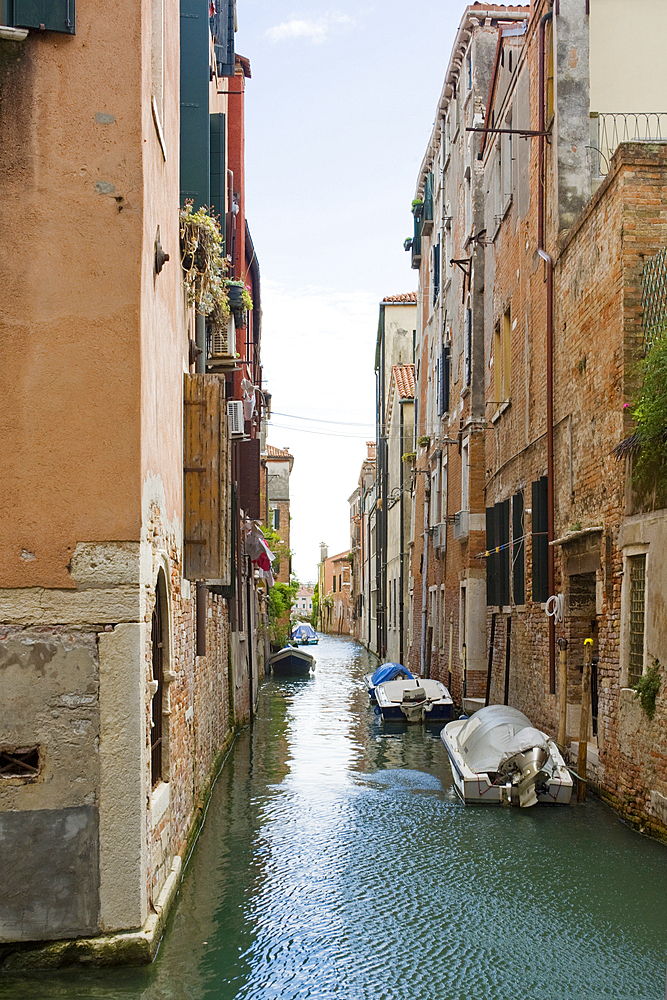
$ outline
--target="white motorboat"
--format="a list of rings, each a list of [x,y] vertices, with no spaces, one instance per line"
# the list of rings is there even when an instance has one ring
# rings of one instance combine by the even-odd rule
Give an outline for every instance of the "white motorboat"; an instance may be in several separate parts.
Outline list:
[[[453,701],[447,688],[439,680],[412,677],[393,680],[378,684],[374,689],[379,713],[385,721],[418,722],[439,722],[451,719],[453,714]]]
[[[545,733],[535,728],[527,717],[517,709],[502,705],[492,705],[479,710],[470,717],[449,722],[442,730],[441,737],[448,753],[455,787],[465,802],[497,802],[528,807],[540,802],[569,803],[572,790],[572,778],[554,741]]]

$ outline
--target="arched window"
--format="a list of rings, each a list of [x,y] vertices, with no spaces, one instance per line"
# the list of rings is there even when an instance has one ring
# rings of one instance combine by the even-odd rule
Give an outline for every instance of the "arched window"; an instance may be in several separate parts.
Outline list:
[[[159,572],[155,596],[155,605],[152,616],[152,630],[151,634],[152,650],[152,676],[157,685],[151,704],[151,784],[154,788],[160,781],[165,780],[165,744],[163,723],[166,694],[164,677],[166,664],[167,646],[165,627],[167,623],[167,608],[166,591],[163,571]]]

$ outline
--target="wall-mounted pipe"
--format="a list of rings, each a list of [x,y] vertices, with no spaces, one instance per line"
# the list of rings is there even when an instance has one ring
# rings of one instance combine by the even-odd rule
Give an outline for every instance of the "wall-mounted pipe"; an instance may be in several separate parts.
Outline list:
[[[545,112],[546,92],[545,52],[546,38],[546,24],[554,18],[550,10],[541,17],[539,27],[538,80],[538,155],[539,159],[538,182],[538,254],[545,261],[547,291],[546,314],[547,450],[547,474],[548,542],[554,541],[554,437],[553,414],[553,260],[544,247],[546,211]],[[555,619],[550,615],[548,644],[549,660],[549,691],[556,693]],[[550,544],[548,548],[548,591],[551,596],[555,591],[554,546]]]

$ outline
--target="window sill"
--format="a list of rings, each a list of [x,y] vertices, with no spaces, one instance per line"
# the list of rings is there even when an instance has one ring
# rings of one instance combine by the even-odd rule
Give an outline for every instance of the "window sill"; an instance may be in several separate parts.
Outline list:
[[[491,423],[496,424],[501,416],[511,408],[511,400],[507,399],[500,405],[494,413],[491,418]]]
[[[151,822],[153,827],[157,825],[169,807],[170,801],[170,786],[168,782],[160,781],[151,792],[150,799]]]

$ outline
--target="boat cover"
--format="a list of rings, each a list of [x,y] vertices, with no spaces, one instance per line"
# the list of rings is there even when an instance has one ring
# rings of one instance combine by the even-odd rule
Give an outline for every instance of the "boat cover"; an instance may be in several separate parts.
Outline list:
[[[465,761],[472,770],[479,773],[498,770],[500,762],[513,745],[514,737],[527,728],[535,732],[530,721],[523,713],[512,707],[500,705],[492,705],[479,710],[470,717],[458,733],[457,742]],[[509,756],[520,752],[518,745]],[[541,742],[545,740],[544,734],[540,733]]]
[[[371,686],[375,687],[378,685],[387,681],[399,678],[413,679],[414,677],[410,670],[401,664],[389,662],[382,665],[375,670],[370,679]]]
[[[499,761],[499,768],[513,757],[524,752],[532,749],[538,747],[549,753],[546,737],[542,732],[531,726],[529,726],[520,730],[509,742]]]
[[[317,638],[316,632],[310,624],[304,623],[295,626],[292,630],[292,637],[295,639],[310,639]]]

